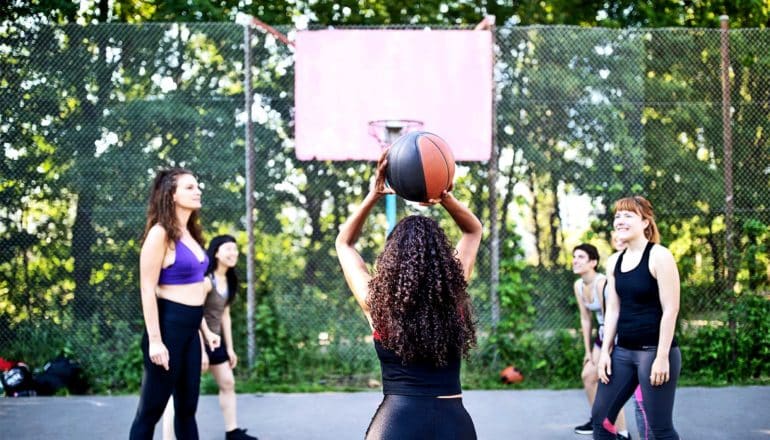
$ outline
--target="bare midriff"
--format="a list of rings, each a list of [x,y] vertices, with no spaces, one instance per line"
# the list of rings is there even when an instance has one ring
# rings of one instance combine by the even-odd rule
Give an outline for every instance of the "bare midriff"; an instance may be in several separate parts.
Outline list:
[[[205,300],[206,294],[204,290],[204,284],[202,281],[194,283],[177,285],[159,285],[156,290],[156,296],[159,298],[178,303],[190,306],[202,306]]]

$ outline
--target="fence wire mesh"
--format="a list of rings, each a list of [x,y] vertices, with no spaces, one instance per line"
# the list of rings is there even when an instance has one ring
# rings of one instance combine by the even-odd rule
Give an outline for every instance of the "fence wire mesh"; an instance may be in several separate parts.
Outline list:
[[[490,206],[487,164],[461,163],[456,192],[486,223],[493,214],[501,226],[501,320],[524,322],[515,329],[546,333],[580,329],[569,266],[573,247],[584,240],[598,245],[604,260],[610,252],[611,202],[632,192],[646,195],[655,206],[664,241],[678,259],[683,282],[682,317],[687,320],[721,319],[732,266],[741,290],[760,291],[768,286],[767,226],[770,222],[770,119],[770,33],[764,30],[729,31],[735,237],[736,256],[725,256],[725,189],[720,31],[700,29],[615,29],[505,26],[495,30],[496,131],[499,159],[496,206]],[[0,134],[3,144],[0,202],[0,355],[40,363],[63,350],[98,370],[121,361],[139,367],[138,337],[143,327],[138,290],[138,255],[150,180],[158,168],[175,164],[194,170],[204,187],[202,218],[207,239],[221,232],[233,233],[245,245],[243,28],[233,24],[120,24],[49,26],[14,23],[0,33]],[[251,46],[257,169],[255,181],[257,375],[268,380],[285,380],[285,359],[309,359],[317,376],[347,375],[376,368],[366,323],[346,287],[334,254],[334,238],[351,205],[361,200],[372,176],[372,163],[297,161],[292,151],[293,51],[270,36],[255,31]],[[482,339],[491,332],[490,255],[485,242],[472,286]],[[385,238],[384,212],[378,211],[360,248],[367,261],[373,261]],[[235,344],[245,354],[245,300],[233,305]],[[418,212],[444,219],[440,214],[401,204],[399,213]],[[527,304],[510,304],[512,290]],[[128,382],[103,384],[107,388],[130,386]],[[238,271],[245,280],[243,256]]]

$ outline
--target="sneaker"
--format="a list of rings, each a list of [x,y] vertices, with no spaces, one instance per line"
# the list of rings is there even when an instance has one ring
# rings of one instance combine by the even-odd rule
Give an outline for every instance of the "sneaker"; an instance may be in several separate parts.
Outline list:
[[[592,435],[593,433],[593,429],[592,420],[588,419],[590,420],[586,423],[582,425],[576,426],[573,431],[577,434],[588,435]]]
[[[630,433],[628,435],[624,435],[620,433],[617,434],[617,439],[620,440],[630,440],[632,439]]]
[[[256,437],[246,434],[246,429],[237,428],[231,431],[226,432],[226,440],[258,440]]]

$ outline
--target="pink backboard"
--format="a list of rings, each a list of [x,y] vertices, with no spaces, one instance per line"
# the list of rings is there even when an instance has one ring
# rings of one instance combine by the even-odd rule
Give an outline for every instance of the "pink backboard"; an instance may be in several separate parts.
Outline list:
[[[446,140],[458,161],[484,161],[489,159],[492,142],[493,75],[492,70],[492,37],[489,31],[457,30],[323,30],[298,32],[295,41],[295,137],[296,157],[301,160],[378,160],[381,145],[369,134],[369,120],[406,119],[423,121],[423,130],[437,134]]]

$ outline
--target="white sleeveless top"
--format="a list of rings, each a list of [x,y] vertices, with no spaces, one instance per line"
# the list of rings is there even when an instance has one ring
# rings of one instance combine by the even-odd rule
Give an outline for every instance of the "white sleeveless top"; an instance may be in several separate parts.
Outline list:
[[[592,283],[591,288],[591,302],[589,303],[585,301],[584,291],[583,289],[584,285],[581,279],[576,280],[575,287],[583,303],[587,309],[593,312],[596,316],[597,321],[600,326],[603,326],[604,322],[604,316],[598,290],[599,281],[607,279],[603,274],[597,274]],[[603,299],[606,303],[606,291]]]

